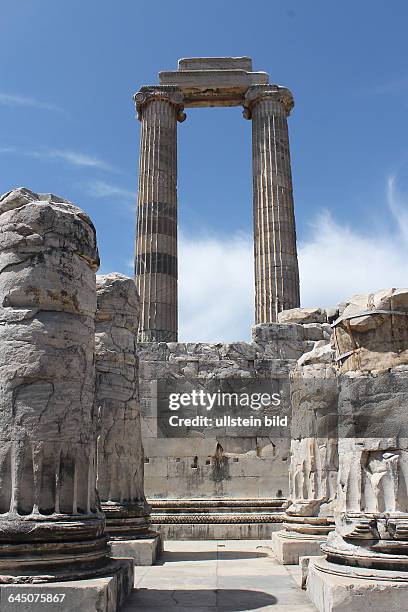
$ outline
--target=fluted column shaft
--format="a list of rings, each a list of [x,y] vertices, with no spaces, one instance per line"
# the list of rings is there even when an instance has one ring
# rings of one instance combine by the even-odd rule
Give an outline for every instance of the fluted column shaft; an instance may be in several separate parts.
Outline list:
[[[142,341],[177,341],[178,330],[177,285],[177,120],[182,121],[185,117],[182,111],[182,97],[176,88],[143,88],[135,95],[135,99],[141,126],[136,254],[135,268],[137,288],[140,296],[141,309],[138,339]]]
[[[276,321],[278,313],[283,310],[298,307],[300,303],[298,266],[292,182],[287,117],[293,105],[292,95],[287,89],[274,85],[250,87],[246,95],[244,116],[252,119],[254,235],[255,281],[255,314],[256,324]]]

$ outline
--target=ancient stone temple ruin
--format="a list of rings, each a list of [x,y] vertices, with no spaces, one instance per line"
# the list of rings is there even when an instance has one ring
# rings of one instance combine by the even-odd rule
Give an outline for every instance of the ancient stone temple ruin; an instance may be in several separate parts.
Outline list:
[[[204,538],[223,533],[254,538],[269,533],[287,494],[287,470],[290,442],[287,437],[272,440],[248,434],[234,437],[232,430],[221,438],[158,439],[154,424],[157,414],[155,380],[170,381],[175,378],[188,384],[197,376],[204,386],[216,376],[224,379],[249,377],[265,381],[273,375],[287,376],[299,357],[328,335],[325,313],[317,319],[310,318],[310,324],[289,327],[277,323],[280,311],[299,306],[299,282],[287,118],[293,106],[293,96],[287,88],[270,83],[266,72],[253,72],[250,58],[190,58],[180,60],[177,71],[159,73],[159,85],[144,86],[134,95],[141,129],[136,254],[136,280],[141,302],[139,345],[142,427],[146,456],[146,490],[153,508],[153,520],[156,527],[175,537],[185,537],[200,533]],[[185,108],[242,106],[244,118],[252,120],[253,193],[255,273],[255,326],[251,343],[238,342],[230,344],[177,343],[177,123],[185,120]]]
[[[24,593],[31,612],[42,612],[27,599],[41,593],[66,611],[117,612],[137,585],[126,610],[166,609],[223,609],[235,611],[267,608],[326,612],[403,611],[408,607],[408,289],[390,289],[354,296],[332,308],[299,308],[299,285],[287,121],[294,100],[288,89],[270,83],[266,72],[253,72],[250,58],[190,58],[179,61],[178,71],[160,73],[160,85],[144,86],[134,97],[141,124],[141,139],[136,254],[136,281],[116,272],[97,276],[99,257],[94,225],[85,212],[64,198],[17,188],[0,198],[0,605],[21,602],[14,595]],[[177,342],[177,122],[184,121],[186,107],[241,105],[253,128],[255,319],[251,342],[207,343]],[[169,392],[212,391],[218,387],[230,391],[279,389],[281,421],[265,429],[234,427],[227,422],[213,436],[205,426],[187,425],[180,436],[170,435],[166,426]],[[163,537],[170,549],[162,567],[155,567],[141,588],[147,567],[139,574],[135,565],[152,565],[162,552]],[[174,596],[178,576],[165,567],[174,563],[181,576],[180,600]],[[262,405],[261,414],[274,415],[272,404]],[[192,553],[182,547],[188,539],[214,542],[192,542]],[[204,563],[191,571],[191,557]],[[250,577],[247,569],[253,561],[255,569]]]
[[[191,58],[179,60],[177,72],[160,72],[159,85],[143,86],[134,96],[138,117],[141,121],[138,206],[135,271],[137,286],[141,301],[140,340],[144,342],[176,342],[178,335],[177,306],[177,122],[184,122],[186,115],[183,110],[191,107],[242,106],[244,118],[252,120],[253,193],[255,265],[255,323],[275,322],[280,311],[299,306],[299,280],[287,118],[294,104],[292,94],[287,88],[270,83],[267,72],[252,72],[252,60],[246,57],[236,58]]]

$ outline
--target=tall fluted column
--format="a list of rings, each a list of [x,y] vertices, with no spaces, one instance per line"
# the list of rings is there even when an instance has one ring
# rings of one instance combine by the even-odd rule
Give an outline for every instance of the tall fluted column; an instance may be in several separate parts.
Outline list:
[[[288,89],[275,85],[256,85],[249,88],[245,96],[244,117],[252,120],[253,180],[254,226],[255,288],[255,319],[257,324],[276,321],[278,313],[283,310],[298,307],[300,303],[299,288],[299,279],[291,169],[287,118],[293,106],[293,97]]]
[[[138,341],[177,341],[178,328],[177,293],[177,122],[185,119],[182,106],[183,98],[181,92],[175,87],[144,87],[134,96],[138,117],[141,121],[141,132],[138,201],[138,210],[135,266],[136,282],[141,304]]]

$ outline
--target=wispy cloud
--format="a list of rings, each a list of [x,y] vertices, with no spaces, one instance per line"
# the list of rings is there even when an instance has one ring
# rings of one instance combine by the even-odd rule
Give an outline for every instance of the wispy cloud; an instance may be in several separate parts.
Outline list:
[[[77,151],[58,149],[53,149],[51,150],[33,150],[26,153],[32,157],[55,159],[60,159],[68,163],[68,164],[80,167],[99,169],[111,172],[116,172],[116,169],[110,164],[99,158]]]
[[[51,104],[46,102],[40,101],[32,97],[26,96],[17,95],[5,93],[0,92],[0,105],[7,106],[15,106],[30,107],[42,110],[48,110],[48,111],[64,113],[67,112],[63,108],[57,105]]]
[[[408,231],[408,196],[397,191],[395,178],[389,177],[386,205],[392,216],[393,226],[389,232],[381,229],[368,233],[360,228],[338,223],[328,212],[321,213],[310,227],[310,237],[299,245],[299,263],[300,269],[302,306],[333,306],[357,293],[369,292],[388,287],[407,287]],[[182,341],[209,341],[216,342],[248,339],[253,321],[253,244],[251,235],[241,235],[229,237],[202,237],[181,235],[179,247],[179,274],[180,336]]]
[[[368,93],[374,95],[391,94],[404,92],[408,90],[408,75],[402,77],[394,79],[384,82],[375,84],[373,87],[369,88]]]
[[[5,154],[10,153],[18,154],[38,159],[57,160],[61,160],[72,166],[93,169],[97,169],[114,173],[120,173],[120,170],[116,169],[113,165],[99,158],[80,151],[67,150],[63,149],[49,149],[45,148],[35,149],[19,149],[16,147],[9,146],[5,147],[0,147],[0,152]]]
[[[91,181],[87,186],[87,194],[93,197],[104,199],[116,199],[122,201],[126,201],[134,207],[136,199],[136,193],[118,186],[110,184],[100,180]]]
[[[0,146],[0,154],[14,153],[17,150],[13,147],[5,147]]]

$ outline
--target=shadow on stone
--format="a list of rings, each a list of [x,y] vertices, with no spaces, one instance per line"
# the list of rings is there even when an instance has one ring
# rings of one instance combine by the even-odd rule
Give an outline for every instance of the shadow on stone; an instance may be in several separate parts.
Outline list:
[[[263,591],[255,591],[244,589],[188,589],[180,590],[139,588],[128,601],[122,612],[128,612],[139,609],[144,610],[154,610],[162,608],[166,610],[191,610],[195,612],[211,609],[224,612],[241,612],[260,609],[266,606],[276,605],[278,601],[276,597]]]
[[[210,560],[221,560],[250,559],[271,556],[264,552],[234,551],[230,551],[220,550],[218,551],[196,551],[192,552],[182,551],[165,551],[161,560],[155,565],[162,565],[167,562],[201,561]]]

